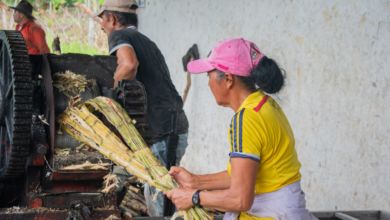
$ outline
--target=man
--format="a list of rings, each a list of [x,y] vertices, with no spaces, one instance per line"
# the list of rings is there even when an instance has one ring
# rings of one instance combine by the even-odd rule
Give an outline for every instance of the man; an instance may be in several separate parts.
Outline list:
[[[185,114],[183,110],[183,102],[171,80],[169,71],[164,58],[156,44],[137,30],[138,19],[136,13],[138,6],[135,0],[106,0],[103,4],[100,10],[93,14],[92,17],[102,17],[101,29],[107,34],[109,43],[109,54],[118,57],[118,66],[114,77],[115,81],[114,88],[120,80],[137,79],[144,85],[147,95],[148,106],[147,113],[147,120],[151,128],[153,138],[158,142],[150,147],[154,154],[165,167],[167,164],[167,139],[171,125],[172,111],[178,111],[177,124],[177,133],[179,137],[176,153],[176,165],[179,165],[181,159],[185,152],[187,146],[188,128],[188,122]],[[154,202],[155,210],[150,208],[152,204],[148,202],[148,207],[149,211],[152,216],[163,216],[163,196],[160,192],[156,202]],[[155,188],[150,188],[151,193],[146,193],[147,197],[152,198],[155,192]],[[145,186],[145,193],[150,189]]]
[[[35,18],[32,14],[32,9],[33,9],[32,5],[28,2],[23,0],[15,7],[9,6],[15,10],[13,16],[14,21],[17,23],[16,30],[20,31],[26,43],[28,54],[33,55],[46,53],[50,53],[50,50],[46,42],[45,33],[41,26],[34,22]]]

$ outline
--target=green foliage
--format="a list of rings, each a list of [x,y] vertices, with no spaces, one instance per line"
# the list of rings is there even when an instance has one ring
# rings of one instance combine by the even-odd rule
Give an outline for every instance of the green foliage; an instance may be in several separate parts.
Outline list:
[[[83,0],[50,0],[45,2],[49,2],[51,1],[53,3],[54,7],[58,8],[59,5],[61,5],[69,7],[73,7],[73,5],[74,3],[79,1],[83,2]],[[28,1],[33,5],[35,4],[35,0],[26,0]],[[38,4],[43,4],[43,1],[38,1]]]
[[[61,47],[62,54],[69,53],[75,53],[93,55],[102,55],[102,53],[95,47],[89,47],[85,44],[82,44],[76,41],[72,41],[68,44],[62,44]],[[51,41],[50,44],[51,46]]]
[[[75,40],[73,40],[69,43],[61,42],[61,50],[62,54],[71,53],[85,54],[92,55],[108,55],[105,53],[101,54],[103,53],[97,49],[99,48],[93,47],[88,47],[87,44],[84,44],[79,42]],[[50,31],[46,35],[47,43],[50,48],[50,49],[52,53],[52,43],[54,39]]]
[[[74,7],[74,5],[73,4],[77,2],[81,2],[86,4],[86,0],[45,0],[47,1],[38,0],[38,4],[41,6],[45,3],[52,2],[55,8],[59,8],[59,6]],[[7,5],[14,5],[15,0],[1,0]],[[35,5],[36,0],[26,0],[29,2],[33,5]],[[98,5],[100,6],[103,4],[104,0],[98,0]],[[20,0],[17,0],[17,2],[20,2]],[[91,0],[94,1],[96,0]]]

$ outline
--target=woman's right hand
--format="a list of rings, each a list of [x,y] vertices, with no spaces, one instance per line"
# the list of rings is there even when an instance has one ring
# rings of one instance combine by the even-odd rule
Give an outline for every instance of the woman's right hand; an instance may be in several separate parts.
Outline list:
[[[178,167],[172,166],[169,172],[169,173],[182,187],[187,188],[197,189],[198,184],[198,180],[197,176],[189,172],[185,169],[182,167]]]

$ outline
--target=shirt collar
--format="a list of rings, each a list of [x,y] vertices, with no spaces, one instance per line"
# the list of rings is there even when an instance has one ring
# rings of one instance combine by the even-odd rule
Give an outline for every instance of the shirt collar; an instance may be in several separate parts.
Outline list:
[[[25,23],[24,22],[23,26],[20,26],[18,23],[17,27],[19,31],[23,29],[25,27],[29,26],[33,23],[35,22],[31,19],[29,20]]]
[[[248,96],[241,105],[237,111],[238,112],[242,109],[246,107],[248,105],[255,102],[255,103],[259,103],[261,100],[265,95],[265,93],[264,92],[260,90],[260,91],[255,92]]]
[[[133,26],[135,25],[131,25],[126,28],[127,29],[132,29],[137,30],[137,27]]]
[[[28,26],[29,26],[33,23],[35,22],[31,19],[27,21],[23,26],[23,27]]]

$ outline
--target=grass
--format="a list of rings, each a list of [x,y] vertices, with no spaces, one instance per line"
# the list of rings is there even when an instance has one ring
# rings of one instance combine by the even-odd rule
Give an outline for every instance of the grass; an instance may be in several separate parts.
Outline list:
[[[75,40],[70,40],[70,42],[68,43],[61,42],[61,50],[62,54],[71,53],[75,53],[93,55],[108,55],[108,51],[104,52],[95,46],[88,47],[88,45]],[[47,32],[46,35],[47,43],[52,53],[52,48],[51,46],[55,36],[52,36],[51,32]]]

